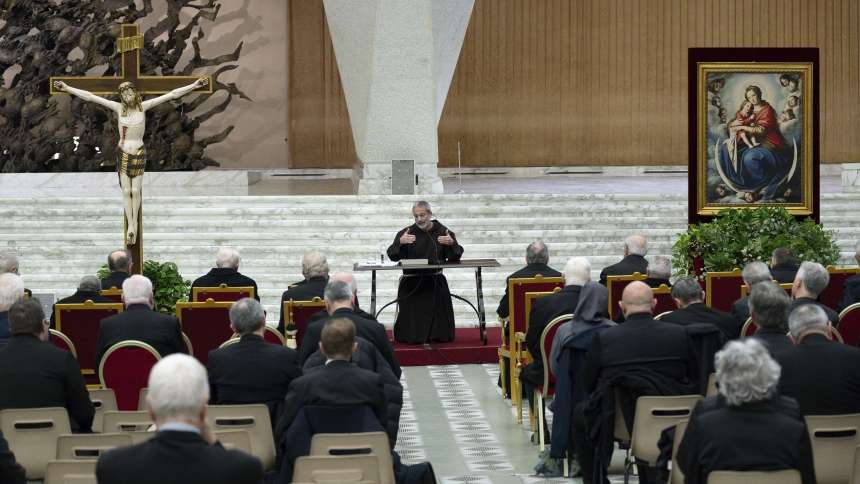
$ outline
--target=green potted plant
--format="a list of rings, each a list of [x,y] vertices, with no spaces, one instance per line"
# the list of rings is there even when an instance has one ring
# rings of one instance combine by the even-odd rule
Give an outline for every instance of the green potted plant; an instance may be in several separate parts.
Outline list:
[[[836,264],[839,258],[839,250],[835,242],[835,231],[825,229],[810,218],[799,221],[782,207],[764,207],[755,209],[723,209],[709,222],[689,225],[687,231],[680,235],[672,250],[673,263],[677,275],[699,274],[700,271],[730,271],[755,261],[769,262],[774,249],[781,247],[791,247],[797,254],[798,263],[805,261],[815,261],[825,266]]]
[[[175,306],[177,302],[186,302],[188,298],[191,281],[183,279],[175,263],[171,262],[159,263],[148,259],[143,266],[143,275],[151,280],[153,287],[155,308],[158,312],[175,316]],[[98,272],[98,277],[103,280],[108,276],[110,272],[106,263]]]

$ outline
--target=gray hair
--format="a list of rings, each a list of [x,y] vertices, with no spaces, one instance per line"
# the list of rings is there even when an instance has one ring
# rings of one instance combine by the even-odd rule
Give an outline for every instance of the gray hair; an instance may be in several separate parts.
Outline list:
[[[796,278],[801,278],[804,290],[812,294],[816,297],[827,287],[830,278],[829,274],[823,265],[813,262],[807,261],[802,263],[797,273]]]
[[[263,326],[264,311],[260,302],[253,298],[243,298],[236,302],[230,307],[229,314],[230,321],[238,334],[243,335],[258,331]]]
[[[113,272],[122,271],[126,271],[128,266],[132,263],[132,254],[127,250],[117,250],[110,253],[108,257],[108,262],[109,270]]]
[[[342,281],[338,281],[329,281],[325,288],[324,295],[324,300],[330,304],[349,302],[353,294],[349,285]]]
[[[816,304],[807,304],[799,307],[792,311],[788,319],[788,322],[791,335],[797,340],[808,331],[815,331],[826,332],[829,321],[827,316],[823,309]]]
[[[9,273],[14,270],[19,268],[19,263],[18,259],[15,255],[9,254],[0,254],[0,274]]]
[[[216,262],[216,268],[237,268],[241,260],[239,252],[235,248],[231,248],[223,248],[218,251]]]
[[[772,255],[774,262],[778,264],[782,263],[786,263],[795,264],[796,260],[796,253],[792,248],[788,247],[780,247],[773,250]]]
[[[122,285],[123,293],[123,301],[125,305],[128,305],[138,303],[149,303],[153,290],[151,281],[147,277],[140,275],[133,275],[124,281]]]
[[[643,236],[637,235],[632,235],[625,238],[624,244],[627,249],[629,255],[634,255],[645,256],[647,253],[647,243]]]
[[[81,280],[78,287],[78,291],[95,292],[101,292],[101,283],[97,276],[89,275],[85,275]]]
[[[731,341],[720,351],[716,353],[715,362],[719,393],[725,396],[728,405],[735,406],[767,400],[771,398],[779,380],[781,369],[771,356],[766,348],[754,338],[746,338],[741,340]]]
[[[302,273],[306,279],[328,275],[329,269],[325,255],[317,251],[312,251],[305,255],[302,260]]]
[[[5,312],[18,300],[22,298],[24,293],[24,284],[22,280],[18,275],[11,273],[5,273],[0,276],[0,312]]]
[[[329,282],[334,281],[340,281],[346,283],[350,288],[353,294],[357,294],[358,290],[357,283],[354,277],[350,272],[342,271],[335,274],[330,277]]]
[[[427,213],[432,213],[431,205],[427,202],[422,200],[423,201],[418,201],[413,204],[412,209],[419,208],[420,208],[427,211]]]
[[[565,279],[565,285],[576,285],[583,286],[589,280],[591,272],[591,264],[585,257],[573,257],[566,262],[563,272]]]
[[[742,271],[742,278],[747,285],[751,287],[761,282],[772,280],[772,276],[768,267],[764,262],[751,262],[744,267]]]
[[[672,267],[670,259],[660,256],[653,257],[648,266],[650,277],[657,278],[668,279],[671,277]]]
[[[770,283],[772,284],[759,284],[754,287],[749,296],[749,307],[755,317],[755,323],[761,328],[777,328],[782,326],[787,323],[789,316],[791,299],[779,285]]]
[[[549,259],[548,247],[542,241],[536,241],[528,245],[526,252],[526,258],[529,263],[547,263]]]
[[[680,277],[673,285],[671,289],[671,297],[674,299],[678,299],[685,305],[702,301],[702,289],[698,282],[689,277]]]
[[[200,419],[210,391],[205,368],[193,357],[180,353],[176,353],[161,359],[151,370],[148,381],[148,393],[147,397],[151,409],[157,420],[180,419],[194,422]]]

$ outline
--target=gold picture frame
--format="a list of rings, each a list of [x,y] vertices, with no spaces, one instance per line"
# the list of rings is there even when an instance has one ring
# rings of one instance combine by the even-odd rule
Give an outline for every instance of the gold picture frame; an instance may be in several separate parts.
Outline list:
[[[794,215],[812,215],[815,210],[815,178],[816,168],[814,117],[816,111],[814,62],[696,62],[696,211],[698,215],[712,215],[726,208],[749,208],[781,206]]]

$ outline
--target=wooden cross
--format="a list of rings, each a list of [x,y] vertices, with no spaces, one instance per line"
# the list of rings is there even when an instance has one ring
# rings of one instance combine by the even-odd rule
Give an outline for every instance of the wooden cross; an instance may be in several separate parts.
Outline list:
[[[51,77],[49,84],[51,94],[69,94],[54,88],[54,81],[62,81],[73,87],[85,90],[95,94],[105,95],[116,94],[120,84],[124,82],[132,82],[140,94],[165,94],[177,88],[186,86],[198,79],[205,77],[210,80],[206,86],[195,89],[190,93],[212,93],[212,80],[210,76],[140,76],[140,51],[144,43],[144,38],[139,32],[139,26],[135,24],[121,24],[121,36],[117,41],[117,51],[122,57],[122,71],[119,76],[65,76]],[[128,221],[124,211],[124,224],[123,239],[126,245],[126,249],[131,252],[134,264],[131,271],[136,274],[142,274],[143,268],[142,239],[142,203],[141,208],[138,212],[137,238],[135,244],[128,244],[125,236],[128,226]]]

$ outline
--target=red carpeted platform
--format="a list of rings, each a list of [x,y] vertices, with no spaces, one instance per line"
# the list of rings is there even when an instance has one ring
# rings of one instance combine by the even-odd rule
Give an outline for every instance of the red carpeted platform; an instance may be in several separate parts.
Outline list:
[[[487,329],[487,346],[482,344],[478,328],[456,328],[455,340],[448,343],[435,343],[426,348],[422,345],[409,345],[397,342],[392,342],[400,366],[418,366],[481,363],[498,363],[498,349],[501,344],[501,327],[493,327]],[[392,338],[391,330],[387,335]]]

